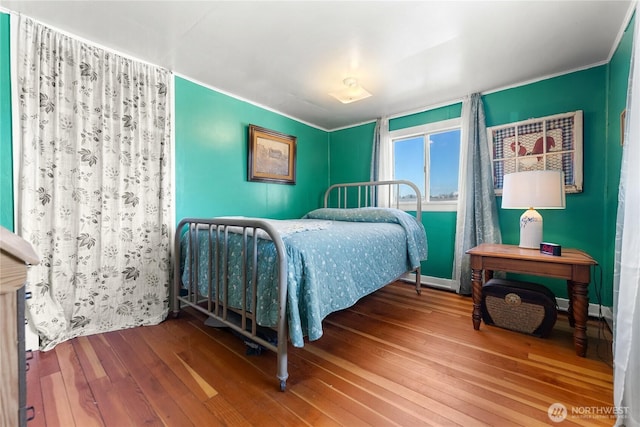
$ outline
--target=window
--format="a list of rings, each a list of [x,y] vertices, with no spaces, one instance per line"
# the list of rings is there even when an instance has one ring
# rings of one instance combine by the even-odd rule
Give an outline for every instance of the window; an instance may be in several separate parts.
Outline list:
[[[402,179],[412,181],[419,187],[423,197],[423,209],[428,210],[455,210],[457,204],[460,143],[461,132],[460,127],[460,119],[453,119],[421,126],[403,129],[390,132],[393,161],[393,179]],[[408,191],[401,188],[399,196],[401,202],[411,202],[411,196]]]

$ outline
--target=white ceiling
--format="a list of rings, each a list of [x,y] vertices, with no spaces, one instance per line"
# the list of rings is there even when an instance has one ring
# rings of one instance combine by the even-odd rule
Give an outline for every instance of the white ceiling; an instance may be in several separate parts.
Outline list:
[[[630,1],[323,1],[24,1],[0,0],[0,6],[8,10],[20,12],[49,25],[126,54],[171,69],[179,75],[326,130],[331,130],[372,120],[379,116],[403,113],[456,100],[473,92],[485,92],[602,63],[609,60],[634,6]],[[346,77],[355,77],[374,96],[351,104],[342,104],[327,94],[340,90]]]

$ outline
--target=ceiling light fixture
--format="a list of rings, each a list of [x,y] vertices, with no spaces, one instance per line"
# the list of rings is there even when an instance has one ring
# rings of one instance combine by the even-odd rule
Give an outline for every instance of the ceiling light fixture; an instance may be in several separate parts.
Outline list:
[[[337,92],[332,92],[328,94],[345,104],[361,100],[367,98],[371,96],[371,94],[361,86],[359,84],[356,78],[352,77],[348,77],[343,80],[343,84],[347,87]]]

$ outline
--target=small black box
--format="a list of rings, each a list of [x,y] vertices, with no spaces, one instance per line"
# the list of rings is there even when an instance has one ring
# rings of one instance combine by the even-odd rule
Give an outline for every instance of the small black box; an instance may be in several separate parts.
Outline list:
[[[561,246],[557,244],[551,243],[544,242],[540,243],[540,252],[544,254],[552,255],[557,256],[561,256]]]
[[[481,306],[482,316],[484,323],[544,338],[549,335],[557,319],[557,308],[555,296],[549,289],[542,285],[528,282],[493,278],[483,285]]]

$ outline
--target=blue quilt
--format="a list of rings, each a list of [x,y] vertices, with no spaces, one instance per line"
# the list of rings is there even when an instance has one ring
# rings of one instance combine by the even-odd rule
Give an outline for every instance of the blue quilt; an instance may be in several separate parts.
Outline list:
[[[427,259],[427,243],[424,227],[410,215],[400,210],[381,208],[360,208],[356,209],[319,209],[311,212],[300,220],[270,221],[280,231],[287,252],[287,309],[289,333],[292,344],[297,347],[303,347],[305,335],[310,341],[322,337],[322,321],[328,314],[351,306],[361,298],[382,287],[405,273],[418,267],[421,260]],[[262,326],[276,326],[278,302],[276,252],[272,242],[258,235],[258,293],[255,314],[257,323]],[[231,235],[229,241],[229,304],[237,307],[241,306],[242,290],[242,264],[238,260],[242,245],[242,238],[238,235]],[[199,238],[198,290],[203,295],[207,294],[209,254],[207,238]],[[183,253],[189,258],[188,232],[183,237]],[[184,283],[188,283],[190,261],[186,262],[182,277]]]

